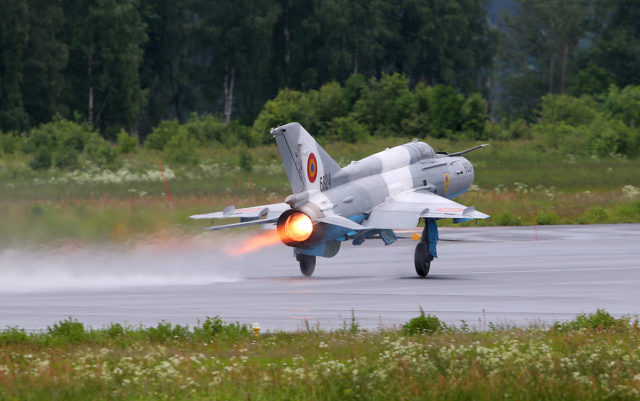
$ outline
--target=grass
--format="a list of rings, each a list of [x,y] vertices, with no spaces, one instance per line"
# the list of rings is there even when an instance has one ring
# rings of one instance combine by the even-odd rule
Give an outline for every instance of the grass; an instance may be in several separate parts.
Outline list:
[[[540,186],[531,189],[522,183],[513,188],[498,187],[493,190],[479,190],[471,191],[457,199],[462,204],[473,205],[478,209],[492,216],[491,219],[470,223],[463,223],[463,225],[507,225],[505,226],[539,224],[543,225],[560,224],[631,223],[640,222],[640,197],[636,194],[637,188],[632,186],[624,187],[618,190],[586,191],[575,193],[563,192]],[[445,220],[438,224],[452,225],[449,221]]]
[[[155,328],[128,328],[113,324],[103,329],[88,330],[72,319],[60,322],[43,333],[26,333],[16,328],[0,331],[0,399],[40,400],[77,399],[177,399],[329,400],[444,399],[593,400],[602,399],[633,400],[640,396],[640,327],[628,319],[615,319],[603,310],[548,329],[537,327],[527,329],[501,328],[486,331],[444,326],[427,334],[409,334],[400,330],[363,331],[349,327],[334,331],[314,329],[292,333],[278,332],[253,336],[245,326],[224,323],[215,317],[206,320],[219,330],[204,331],[205,323],[191,329],[162,322]]]
[[[238,207],[282,201],[291,192],[276,146],[272,145],[251,149],[251,172],[240,167],[241,149],[212,148],[198,150],[199,165],[164,166],[172,200],[170,205],[159,168],[157,153],[140,148],[135,155],[126,156],[120,168],[111,170],[92,167],[72,172],[56,170],[36,172],[27,167],[25,155],[17,154],[4,157],[0,162],[0,242],[5,246],[27,242],[37,243],[63,239],[90,241],[127,241],[138,237],[166,231],[189,234],[200,230],[204,225],[187,220],[188,215],[218,210],[232,204]],[[469,154],[468,158],[475,165],[476,177],[474,189],[457,200],[491,215],[492,219],[476,223],[484,225],[625,223],[640,222],[640,161],[613,156],[603,159],[562,154],[526,140],[510,141],[493,141],[490,147]],[[406,138],[371,139],[364,144],[330,143],[325,148],[342,165],[394,145],[406,142]],[[456,151],[470,147],[477,142],[441,140],[428,140],[436,150]],[[444,220],[441,225],[452,225]]]
[[[164,233],[174,236],[198,234],[211,222],[189,220],[188,215],[220,210],[229,205],[244,206],[272,203],[283,200],[261,191],[245,190],[237,194],[173,196],[171,208],[166,197],[160,196],[148,197],[112,198],[108,196],[95,197],[87,199],[69,198],[45,201],[3,201],[0,206],[0,244],[7,246],[30,244],[35,245],[54,241],[60,243],[80,241],[90,243],[106,241],[122,243]],[[631,196],[621,189],[612,191],[572,193],[534,189],[526,193],[515,189],[484,190],[479,189],[468,193],[457,199],[462,204],[475,206],[479,210],[491,215],[491,219],[462,223],[463,226],[480,225],[582,224],[599,223],[640,223],[640,197]],[[452,220],[440,220],[439,226],[453,226]]]

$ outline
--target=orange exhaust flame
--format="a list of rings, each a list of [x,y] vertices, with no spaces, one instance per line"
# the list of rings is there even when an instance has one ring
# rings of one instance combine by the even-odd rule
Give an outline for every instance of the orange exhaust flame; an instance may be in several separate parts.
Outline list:
[[[227,253],[233,256],[238,256],[257,251],[266,247],[272,246],[281,242],[280,238],[276,230],[270,230],[265,232],[255,235],[248,239],[238,248],[227,247],[225,250]]]
[[[298,212],[288,216],[284,222],[280,235],[284,243],[301,242],[307,240],[311,235],[313,231],[313,222],[306,214]]]

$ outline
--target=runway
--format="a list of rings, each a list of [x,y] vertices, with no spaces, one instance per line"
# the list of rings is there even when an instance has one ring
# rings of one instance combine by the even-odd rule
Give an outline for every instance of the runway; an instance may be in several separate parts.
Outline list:
[[[428,279],[417,278],[413,265],[414,241],[404,238],[386,248],[380,240],[370,240],[360,246],[345,245],[336,257],[329,259],[319,258],[313,277],[301,277],[291,249],[280,244],[239,258],[225,254],[224,249],[239,240],[232,238],[211,236],[186,246],[139,247],[133,250],[107,249],[69,250],[64,252],[35,250],[0,250],[0,327],[17,326],[31,330],[39,330],[70,316],[92,327],[101,327],[113,321],[135,325],[155,325],[160,321],[191,325],[207,316],[220,315],[225,321],[258,322],[266,330],[294,330],[304,328],[306,320],[311,327],[334,329],[350,323],[352,313],[362,328],[395,327],[418,315],[419,307],[450,324],[466,323],[483,329],[489,324],[526,326],[533,323],[549,324],[602,308],[617,316],[640,314],[640,224],[613,225],[467,228],[444,228],[440,230],[439,258],[433,262]]]

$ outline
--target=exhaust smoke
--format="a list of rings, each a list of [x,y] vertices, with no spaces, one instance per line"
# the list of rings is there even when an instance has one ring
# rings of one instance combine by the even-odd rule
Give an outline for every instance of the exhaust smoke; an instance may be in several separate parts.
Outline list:
[[[0,291],[34,291],[76,288],[83,289],[97,289],[123,287],[163,286],[233,282],[241,280],[242,271],[237,259],[228,257],[222,250],[219,243],[221,239],[171,239],[159,241],[155,240],[140,242],[134,245],[125,246],[109,244],[102,245],[0,249]]]

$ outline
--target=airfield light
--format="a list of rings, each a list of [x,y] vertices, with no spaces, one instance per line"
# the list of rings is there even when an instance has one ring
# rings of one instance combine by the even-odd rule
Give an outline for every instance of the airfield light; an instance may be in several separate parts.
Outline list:
[[[310,237],[313,231],[313,222],[306,214],[297,212],[291,215],[286,219],[284,227],[287,237],[291,240],[296,242],[300,242],[304,241]]]
[[[254,331],[256,337],[258,337],[259,333],[261,329],[260,324],[257,322],[253,322],[251,326],[253,331]]]

